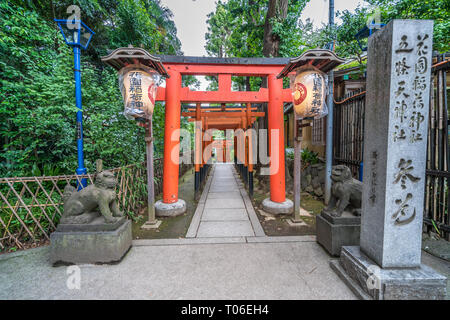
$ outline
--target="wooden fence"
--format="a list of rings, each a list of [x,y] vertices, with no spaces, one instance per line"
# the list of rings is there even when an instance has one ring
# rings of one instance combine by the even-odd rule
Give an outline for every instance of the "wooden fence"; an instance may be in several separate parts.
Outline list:
[[[428,230],[437,230],[445,239],[450,240],[450,223],[449,218],[450,196],[449,190],[450,182],[450,175],[449,168],[450,160],[448,128],[450,124],[448,114],[447,73],[450,67],[449,61],[443,61],[443,56],[438,56],[437,62],[432,70],[432,81],[435,85],[431,88],[430,97],[430,106],[429,123],[427,157],[425,209],[424,214],[424,221],[427,226]]]
[[[0,253],[12,249],[22,249],[38,245],[49,240],[51,232],[55,230],[63,211],[63,194],[64,188],[68,182],[74,186],[84,177],[90,185],[95,179],[95,173],[86,175],[73,175],[26,177],[0,178]],[[146,163],[135,164],[113,169],[117,179],[116,191],[120,208],[132,218],[137,215],[139,211],[147,203],[147,186]],[[154,162],[155,190],[156,195],[162,192],[163,158],[156,158]],[[180,175],[184,174],[193,165],[189,164],[180,164]]]
[[[450,162],[449,141],[449,133],[448,128],[450,124],[448,114],[448,93],[446,87],[448,70],[450,65],[449,61],[443,61],[442,56],[438,56],[437,61],[432,69],[432,79],[433,87],[431,88],[427,157],[424,215],[424,222],[428,229],[439,233],[444,238],[449,240],[450,230],[449,212],[450,198],[449,188],[450,182],[449,166]],[[355,178],[360,178],[359,170],[363,157],[364,124],[365,92],[357,92],[341,98],[336,101],[334,108],[333,139],[333,164],[344,164],[350,167]]]
[[[359,173],[360,165],[363,160],[364,119],[365,105],[365,91],[356,91],[337,100],[334,105],[333,130],[333,162],[336,164],[344,164],[350,168],[354,177],[362,180]]]

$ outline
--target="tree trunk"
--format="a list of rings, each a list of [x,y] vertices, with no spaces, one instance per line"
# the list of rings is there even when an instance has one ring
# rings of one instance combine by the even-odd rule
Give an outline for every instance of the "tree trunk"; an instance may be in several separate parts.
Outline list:
[[[273,34],[273,27],[270,20],[275,19],[282,21],[286,18],[288,9],[289,0],[269,0],[269,5],[265,21],[264,27],[263,50],[263,55],[266,57],[277,57],[279,54],[279,48],[280,40],[279,36]]]
[[[279,20],[284,20],[287,16],[288,6],[289,0],[269,0],[269,5],[268,10],[266,16],[264,27],[263,48],[263,57],[277,57],[279,54],[279,48],[280,38],[272,32],[273,28],[270,20],[273,18]],[[260,124],[260,128],[268,129],[268,106],[265,102],[262,107],[266,115],[262,120]],[[261,87],[264,88],[268,87],[267,77],[262,77],[262,82]],[[267,151],[270,148],[269,143],[269,139],[267,139]]]
[[[246,91],[251,91],[250,78],[251,77],[245,77],[245,87]]]

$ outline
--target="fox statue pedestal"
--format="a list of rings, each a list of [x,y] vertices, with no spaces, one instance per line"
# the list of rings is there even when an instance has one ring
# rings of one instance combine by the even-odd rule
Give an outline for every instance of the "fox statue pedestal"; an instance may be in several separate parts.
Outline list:
[[[125,255],[131,247],[132,240],[131,223],[118,208],[115,191],[116,181],[113,173],[109,171],[103,171],[97,175],[95,183],[77,192],[74,187],[67,185],[64,191],[64,212],[56,231],[52,233],[50,239],[51,245],[50,262],[54,265],[62,264],[101,263],[112,263],[119,262]]]
[[[323,246],[328,252],[330,254],[337,257],[340,256],[342,246],[359,245],[360,237],[360,228],[361,221],[360,217],[355,216],[345,211],[340,217],[334,217],[326,212],[322,212],[316,216],[316,236],[317,242]]]
[[[331,175],[332,183],[331,197],[328,205],[316,218],[316,235],[317,242],[323,246],[332,256],[339,256],[341,251],[341,246],[359,245],[361,218],[360,219],[361,206],[362,182],[352,178],[351,170],[343,165],[333,166]]]

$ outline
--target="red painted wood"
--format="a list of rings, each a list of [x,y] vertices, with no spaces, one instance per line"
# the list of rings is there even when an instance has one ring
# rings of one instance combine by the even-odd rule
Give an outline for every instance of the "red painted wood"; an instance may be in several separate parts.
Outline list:
[[[176,138],[172,140],[172,136],[175,131],[180,128],[181,111],[180,104],[180,97],[181,77],[180,73],[169,70],[170,78],[167,79],[167,98],[165,110],[165,122],[164,145],[163,181],[163,203],[173,203],[178,201],[179,161],[179,130]]]
[[[201,117],[208,117],[209,119],[218,118],[242,118],[243,116],[242,112],[224,112],[219,111],[215,112],[201,112]],[[243,115],[249,117],[247,118],[254,117],[261,117],[265,115],[265,113],[263,112],[255,112],[247,111],[249,112]],[[189,117],[195,117],[197,113],[193,112],[182,112],[182,116]]]
[[[268,102],[268,88],[262,88],[258,91],[192,91],[187,87],[182,87],[180,94],[180,99],[181,103],[236,103],[261,103]],[[292,102],[292,94],[290,89],[283,89],[281,95],[283,102]],[[159,87],[157,91],[156,101],[166,101],[165,87]]]
[[[277,202],[285,202],[285,183],[283,103],[292,101],[292,94],[290,89],[283,89],[283,81],[275,77],[283,69],[284,65],[237,65],[167,63],[165,66],[170,76],[166,81],[166,88],[158,87],[156,101],[166,101],[164,166],[163,179],[163,201],[168,204],[178,200],[178,161],[171,161],[172,155],[179,152],[179,138],[171,141],[173,131],[180,128],[181,103],[197,103],[196,112],[183,113],[183,115],[193,117],[188,121],[194,121],[201,118],[203,127],[202,136],[208,128],[212,128],[221,130],[247,128],[256,120],[256,116],[263,116],[263,113],[251,112],[250,103],[269,103],[268,114],[269,130],[279,130],[278,141],[273,141],[278,149],[278,154],[271,159],[271,169],[278,167],[278,170],[271,170],[270,183],[271,191],[271,200]],[[219,80],[219,91],[192,91],[187,87],[181,88],[181,75],[217,75]],[[262,88],[257,92],[249,92],[231,91],[231,75],[242,76],[268,76],[268,88]],[[222,114],[218,112],[212,112],[208,114],[199,110],[200,103],[248,103],[247,110],[241,110],[242,116],[238,115]],[[197,149],[201,149],[202,155],[201,167],[210,157],[210,151],[211,141],[197,141]],[[247,164],[248,156],[244,153],[240,158],[243,163]],[[247,152],[251,151],[253,147],[250,141]],[[234,142],[234,148],[238,147]]]
[[[268,117],[269,137],[272,130],[278,130],[278,141],[272,141],[269,139],[270,150],[272,147],[272,143],[278,150],[277,154],[271,154],[270,169],[270,199],[275,202],[285,202],[285,168],[284,145],[284,132],[283,101],[281,92],[282,86],[282,79],[276,79],[276,75],[270,75],[268,78],[269,96]]]

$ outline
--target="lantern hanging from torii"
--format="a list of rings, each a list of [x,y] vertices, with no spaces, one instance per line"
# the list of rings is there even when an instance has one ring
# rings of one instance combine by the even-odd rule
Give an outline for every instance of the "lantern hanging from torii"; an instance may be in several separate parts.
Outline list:
[[[119,72],[119,84],[124,103],[124,116],[130,120],[143,118],[144,119],[148,119],[152,116],[155,104],[156,93],[160,77],[155,71],[141,64],[133,64],[122,68]]]
[[[304,52],[301,56],[291,59],[276,78],[282,78],[288,76],[290,80],[290,85],[292,92],[292,99],[294,112],[294,215],[291,219],[293,224],[303,223],[300,214],[300,196],[301,188],[300,184],[301,178],[301,151],[302,127],[310,126],[310,122],[304,124],[302,120],[309,120],[312,118],[319,118],[328,114],[327,106],[325,102],[326,96],[326,89],[328,86],[325,73],[333,69],[345,61],[340,58],[332,51],[321,49],[314,49]]]
[[[319,118],[325,116],[328,112],[325,101],[326,87],[325,75],[320,71],[313,67],[306,66],[306,67],[297,68],[295,76],[291,76],[291,83],[293,107],[295,112],[300,118],[317,117]]]
[[[329,50],[319,49],[314,49],[304,52],[300,57],[292,58],[282,71],[276,78],[290,77],[290,85],[292,92],[292,98],[294,110],[299,119],[312,118],[320,118],[328,114],[326,103],[327,78],[326,73],[345,61],[340,58],[333,52]]]
[[[145,121],[151,118],[155,105],[156,95],[161,76],[169,77],[161,62],[160,58],[153,56],[141,48],[130,47],[126,48],[118,48],[106,57],[101,57],[103,61],[118,70],[118,77],[120,90],[124,101],[124,115],[127,119]]]
[[[145,128],[146,156],[147,164],[148,221],[141,226],[142,229],[154,229],[159,227],[161,220],[157,220],[155,215],[154,192],[153,144],[152,125],[152,116],[155,104],[157,89],[161,76],[169,77],[161,61],[161,59],[152,55],[142,48],[135,48],[130,46],[127,48],[119,48],[110,53],[108,56],[102,57],[102,61],[116,69],[118,71],[119,85],[123,98],[124,104],[124,115],[127,119],[136,120],[136,124]]]

